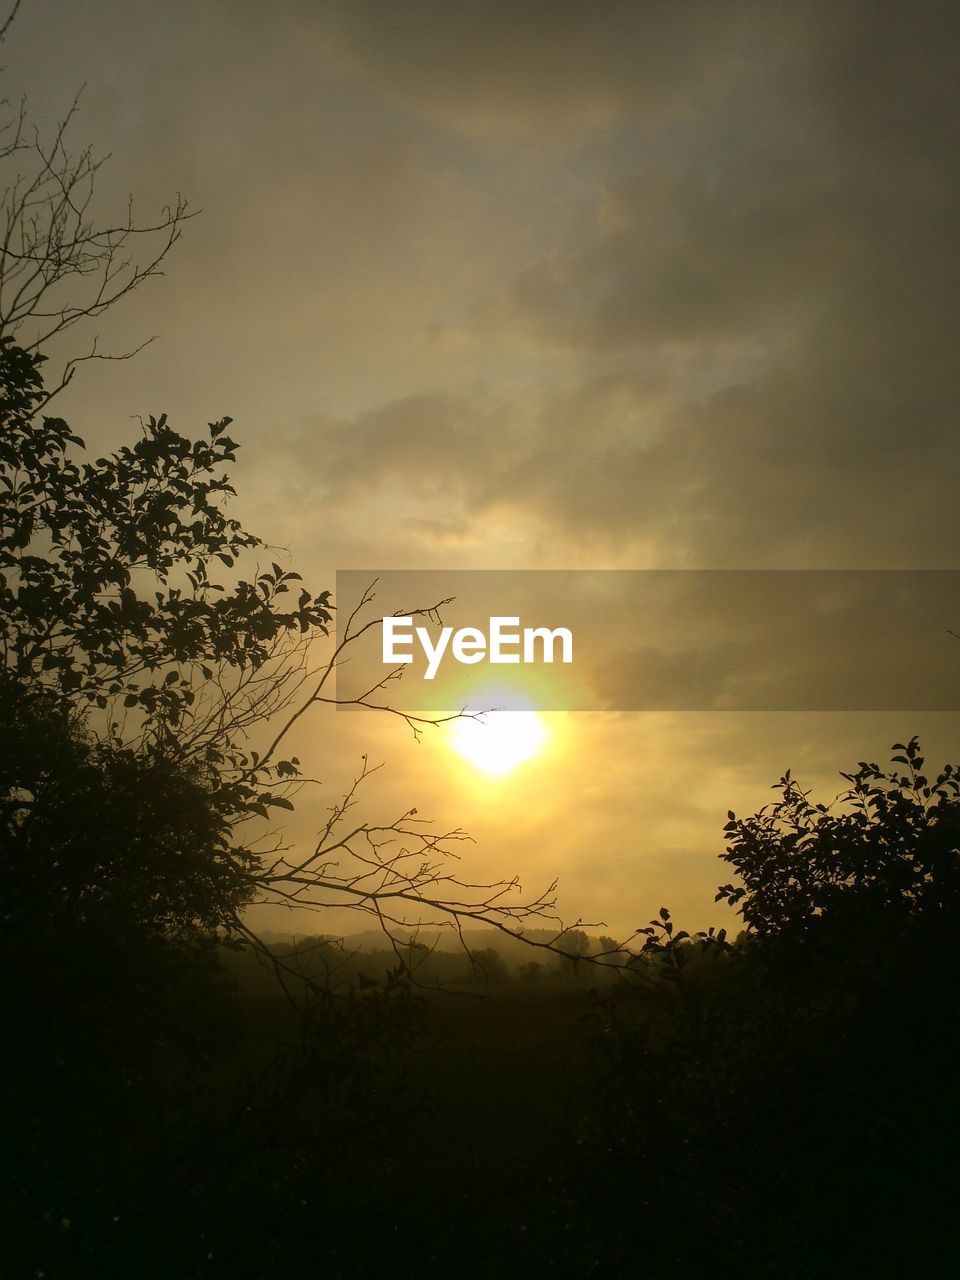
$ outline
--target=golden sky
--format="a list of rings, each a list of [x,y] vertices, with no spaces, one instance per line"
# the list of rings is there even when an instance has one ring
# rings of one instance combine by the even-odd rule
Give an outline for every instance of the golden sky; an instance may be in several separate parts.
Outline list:
[[[166,272],[103,321],[103,350],[162,335],[132,362],[85,366],[58,409],[100,451],[129,434],[131,415],[166,412],[186,434],[227,413],[236,419],[238,514],[320,589],[342,568],[957,568],[959,113],[955,6],[944,3],[546,3],[332,0],[53,3],[26,0],[4,46],[6,95],[27,93],[34,118],[50,122],[86,83],[74,139],[113,153],[98,194],[106,210],[133,194],[144,217],[179,190],[202,214],[188,225]],[[919,732],[933,761],[957,759],[957,717],[931,713],[576,713],[547,717],[547,746],[501,780],[483,777],[434,734],[418,745],[398,721],[341,711],[310,720],[296,742],[332,799],[366,752],[387,764],[371,784],[370,805],[382,813],[414,806],[477,838],[465,861],[482,876],[517,871],[531,887],[559,875],[563,912],[627,932],[666,902],[686,924],[727,923],[713,903],[726,810],[754,810],[786,767],[832,797],[836,774]]]

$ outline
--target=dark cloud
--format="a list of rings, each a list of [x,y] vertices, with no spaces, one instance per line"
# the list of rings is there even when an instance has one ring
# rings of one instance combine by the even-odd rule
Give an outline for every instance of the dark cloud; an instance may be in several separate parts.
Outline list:
[[[382,91],[410,110],[442,125],[486,132],[567,121],[598,124],[633,110],[678,111],[687,109],[691,94],[728,71],[728,60],[741,45],[766,36],[760,5],[727,5],[721,21],[715,7],[700,0],[682,6],[661,0],[637,4],[627,0],[597,0],[589,4],[557,4],[542,0],[517,5],[508,0],[474,0],[453,6],[434,0],[420,0],[400,6],[381,0],[345,0],[329,6],[328,19],[342,53]]]
[[[482,419],[465,398],[444,426],[421,400],[421,427],[409,421],[402,458],[364,422],[356,437],[369,443],[372,473],[378,450],[401,472],[462,493],[465,510],[528,514],[562,557],[577,548],[681,564],[943,565],[956,563],[960,456],[955,446],[960,367],[955,358],[960,290],[957,145],[956,16],[947,6],[862,5],[797,7],[804,17],[761,28],[777,53],[760,73],[722,41],[712,49],[743,90],[716,92],[716,112],[698,112],[668,133],[676,148],[650,145],[647,121],[624,127],[646,157],[597,194],[594,219],[578,243],[556,248],[523,268],[508,291],[473,305],[468,327],[476,349],[514,344],[555,361],[541,390]],[[454,65],[492,101],[532,48],[533,18],[517,20],[509,54],[495,66],[481,38],[465,52],[457,24],[430,27],[428,8],[416,8],[403,41],[381,41],[377,71],[392,85],[401,67],[418,66],[409,44],[429,26],[433,76],[424,72],[425,99],[432,103]],[[632,59],[634,26],[610,6],[589,23],[588,49],[619,28]],[[585,7],[552,28],[544,64],[575,46]],[[667,39],[656,64],[680,84],[688,65]],[[376,38],[359,5],[351,32],[365,50]],[[501,40],[507,10],[486,6],[488,38]],[[684,32],[708,30],[706,13],[691,9],[682,18]],[[548,70],[526,90],[550,101]],[[681,22],[654,8],[644,21]],[[479,7],[466,6],[463,23],[478,22]]]

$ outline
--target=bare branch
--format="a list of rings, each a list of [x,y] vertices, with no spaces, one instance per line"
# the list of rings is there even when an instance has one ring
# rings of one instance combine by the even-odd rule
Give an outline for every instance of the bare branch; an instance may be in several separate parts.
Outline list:
[[[16,16],[21,4],[21,0],[16,0],[11,11],[0,29],[0,42],[4,41],[8,31]]]
[[[0,171],[4,175],[0,200],[0,335],[10,335],[27,351],[40,351],[55,337],[81,322],[94,321],[151,277],[163,274],[164,259],[181,236],[184,223],[195,215],[180,194],[150,222],[137,222],[131,197],[120,221],[98,221],[92,212],[97,175],[109,156],[96,157],[89,145],[74,154],[66,141],[79,107],[79,92],[48,143],[27,126],[24,102],[0,126]],[[145,345],[144,341],[126,351],[109,355],[98,352],[96,338],[88,355],[69,358],[48,399],[68,384],[80,362],[93,359],[128,359]],[[142,260],[136,252],[145,249]]]

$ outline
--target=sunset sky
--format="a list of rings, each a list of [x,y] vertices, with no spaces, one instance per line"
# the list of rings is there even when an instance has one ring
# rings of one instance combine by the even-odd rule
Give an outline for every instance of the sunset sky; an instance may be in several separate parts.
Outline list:
[[[151,281],[99,326],[103,351],[161,336],[131,362],[84,365],[57,408],[98,453],[130,437],[133,415],[165,412],[186,435],[229,413],[240,445],[237,514],[320,590],[342,569],[960,569],[958,313],[960,142],[956,6],[946,3],[571,3],[208,0],[72,4],[25,0],[3,48],[5,96],[27,95],[30,114],[46,130],[84,88],[72,141],[112,153],[97,193],[107,215],[132,193],[143,221],[179,191],[201,214],[189,222],[161,280]],[[336,711],[305,718],[295,746],[324,788],[293,820],[304,836],[357,769],[363,751],[386,765],[368,787],[369,812],[390,816],[411,806],[476,838],[462,857],[470,879],[517,873],[531,890],[558,875],[562,912],[625,934],[667,903],[688,928],[731,921],[714,903],[726,810],[753,811],[787,767],[829,800],[845,770],[918,733],[933,765],[960,757],[960,717],[944,713],[582,712],[543,715],[546,738],[529,759],[496,779],[475,768],[437,731],[418,744],[400,720],[371,713]]]

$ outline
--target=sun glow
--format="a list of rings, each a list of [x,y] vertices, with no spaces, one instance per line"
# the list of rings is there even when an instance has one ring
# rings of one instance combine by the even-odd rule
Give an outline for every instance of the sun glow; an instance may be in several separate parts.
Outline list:
[[[450,742],[454,750],[477,769],[491,777],[503,777],[539,753],[547,740],[547,731],[541,719],[534,711],[493,711],[475,719],[458,719],[451,727]]]

